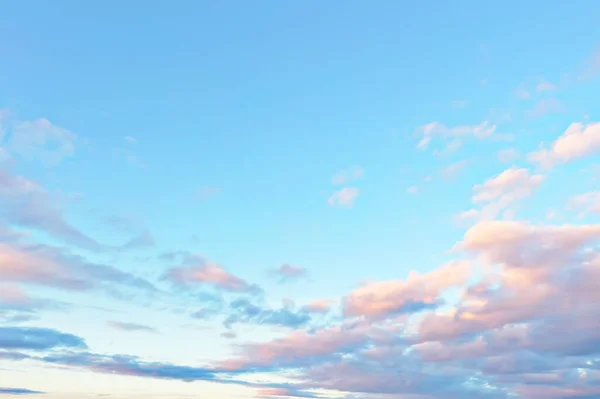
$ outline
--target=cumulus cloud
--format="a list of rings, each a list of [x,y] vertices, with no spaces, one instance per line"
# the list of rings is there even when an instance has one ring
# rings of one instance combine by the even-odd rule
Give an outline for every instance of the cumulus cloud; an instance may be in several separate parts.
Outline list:
[[[338,172],[332,177],[332,184],[337,185],[344,184],[356,180],[361,179],[364,175],[364,169],[359,166],[354,166]]]
[[[328,204],[333,207],[352,207],[356,199],[359,195],[359,189],[355,187],[345,187],[333,193],[328,199]]]
[[[516,149],[512,148],[505,148],[507,149],[503,149],[498,152],[498,160],[503,163],[511,163],[519,159],[521,155],[520,154]]]
[[[440,297],[444,290],[450,287],[464,284],[468,279],[471,268],[469,262],[452,262],[446,265],[426,274],[421,274],[415,271],[411,272],[406,280],[384,281],[367,284],[351,292],[344,300],[344,313],[347,317],[360,316],[375,317],[388,317],[393,314],[405,312],[415,312],[420,310],[438,306],[441,301]]]
[[[576,159],[600,153],[600,123],[591,123],[587,124],[579,123],[574,123],[569,126],[565,132],[552,143],[548,148],[544,148],[538,151],[530,153],[528,156],[529,161],[543,168],[548,169],[560,164],[565,164]]]

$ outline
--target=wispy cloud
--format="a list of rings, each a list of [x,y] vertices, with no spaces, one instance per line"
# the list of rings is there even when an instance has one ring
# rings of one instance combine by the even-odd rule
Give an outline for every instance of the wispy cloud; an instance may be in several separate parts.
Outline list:
[[[361,179],[364,175],[364,169],[359,166],[354,166],[347,169],[342,170],[336,173],[332,178],[332,184],[336,185],[345,184],[355,180]]]
[[[117,330],[129,332],[140,332],[157,333],[156,329],[145,325],[127,322],[112,321],[108,321],[107,324],[110,327]]]
[[[345,187],[333,193],[328,199],[328,204],[333,207],[352,207],[355,201],[359,195],[359,189],[355,187]]]

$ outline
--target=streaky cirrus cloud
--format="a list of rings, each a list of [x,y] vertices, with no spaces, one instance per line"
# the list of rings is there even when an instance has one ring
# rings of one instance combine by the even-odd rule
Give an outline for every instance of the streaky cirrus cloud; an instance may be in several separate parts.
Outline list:
[[[565,164],[576,159],[600,153],[600,123],[596,122],[587,124],[581,123],[572,123],[561,136],[560,136],[547,148],[543,148],[528,155],[528,160],[542,168],[549,169],[560,164]]]
[[[107,324],[110,327],[117,330],[129,332],[138,332],[157,333],[156,329],[152,327],[140,324],[128,322],[108,321]]]
[[[113,267],[89,262],[80,256],[72,254],[64,249],[40,244],[21,242],[6,243],[0,242],[0,282],[16,283],[50,287],[73,291],[77,291],[103,288],[112,291],[114,283],[126,287],[139,289],[150,293],[156,291],[155,287],[148,281],[119,270]]]
[[[364,316],[373,318],[384,317],[399,313],[406,312],[412,313],[420,310],[438,306],[441,300],[440,296],[446,288],[465,284],[471,273],[471,266],[469,262],[454,261],[423,275],[413,270],[409,275],[406,280],[384,281],[367,284],[351,292],[344,300],[344,313],[346,317]]]
[[[361,179],[364,175],[364,169],[359,166],[355,166],[342,170],[336,173],[332,178],[332,184],[337,185],[344,184],[356,180]]]
[[[358,188],[354,187],[346,187],[334,192],[328,199],[328,204],[333,207],[344,207],[349,208],[353,206],[355,201],[358,197],[360,192]]]
[[[249,283],[244,279],[229,272],[216,263],[201,256],[195,255],[186,257],[182,266],[171,268],[163,277],[177,285],[184,286],[205,285],[209,285],[222,290],[233,292],[256,292],[260,290],[257,286]]]
[[[45,233],[62,241],[92,251],[99,251],[122,250],[154,245],[153,239],[149,232],[145,232],[140,236],[134,238],[122,245],[110,246],[101,244],[91,237],[87,235],[67,221],[62,204],[47,190],[35,182],[22,176],[15,175],[4,169],[0,169],[0,204],[2,208],[0,216],[12,224],[36,230]]]
[[[420,126],[417,130],[421,137],[421,138],[417,146],[420,149],[427,149],[432,141],[437,137],[450,142],[449,146],[456,145],[454,141],[469,137],[480,139],[486,138],[495,133],[496,126],[488,121],[484,121],[477,125],[458,125],[450,127],[447,126],[442,123],[436,121]]]

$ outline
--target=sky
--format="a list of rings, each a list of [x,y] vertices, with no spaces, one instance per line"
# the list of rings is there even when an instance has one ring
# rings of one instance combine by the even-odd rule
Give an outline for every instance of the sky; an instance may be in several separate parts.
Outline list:
[[[0,397],[29,396],[52,399],[303,398],[376,399],[600,399],[600,57],[599,2],[590,0],[562,1],[376,1],[106,1],[102,2],[21,0],[0,3]]]

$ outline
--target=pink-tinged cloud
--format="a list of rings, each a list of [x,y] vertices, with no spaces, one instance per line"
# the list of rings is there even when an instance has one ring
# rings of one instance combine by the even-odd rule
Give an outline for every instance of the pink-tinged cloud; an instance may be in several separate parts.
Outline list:
[[[304,366],[330,358],[336,354],[350,351],[365,344],[369,339],[368,333],[369,329],[365,325],[354,328],[346,328],[338,326],[318,330],[312,333],[301,331],[294,332],[284,337],[263,343],[254,343],[241,346],[240,358],[227,360],[220,363],[219,367],[231,370],[247,369],[265,367],[295,367]]]
[[[296,265],[286,264],[282,264],[274,270],[274,274],[282,280],[290,280],[297,279],[303,277],[307,275],[307,270],[301,267]]]
[[[344,300],[344,313],[347,317],[364,316],[377,318],[404,312],[420,311],[424,308],[434,306],[440,301],[440,295],[448,288],[465,284],[470,276],[471,266],[469,262],[452,262],[426,274],[421,274],[415,271],[411,272],[406,280],[383,281],[368,284],[351,292]]]
[[[582,225],[542,226],[521,222],[492,221],[479,223],[467,231],[463,240],[455,248],[477,256],[486,267],[486,274],[483,280],[465,291],[458,306],[450,314],[428,313],[419,325],[419,337],[422,341],[445,340],[469,333],[486,331],[510,324],[536,320],[549,316],[557,317],[563,312],[570,314],[582,314],[590,306],[600,306],[600,293],[596,282],[600,280],[600,256],[592,250],[600,241],[600,225]]]
[[[471,209],[462,213],[459,218],[473,218],[485,220],[491,220],[497,218],[503,211],[507,217],[507,212],[512,211],[514,206],[520,201],[531,196],[544,181],[545,177],[539,174],[531,174],[528,169],[512,167],[489,179],[482,184],[473,186],[473,192],[472,202],[480,207]]]
[[[228,291],[237,292],[250,291],[256,287],[250,284],[243,279],[227,271],[217,264],[207,259],[200,257],[195,257],[191,260],[196,263],[189,266],[176,267],[169,270],[166,275],[167,279],[178,285],[188,285],[207,284]]]
[[[569,200],[569,207],[576,210],[580,211],[580,216],[584,216],[591,213],[596,214],[600,213],[600,192],[596,191],[575,196]]]
[[[88,250],[97,251],[120,250],[129,249],[142,246],[152,246],[154,241],[148,231],[122,245],[114,246],[103,245],[81,231],[66,220],[63,208],[58,200],[47,190],[35,182],[24,177],[12,174],[0,168],[0,205],[1,209],[0,214],[13,224],[30,229],[34,229],[50,235],[62,241]]]
[[[566,131],[547,148],[542,149],[536,152],[532,152],[528,156],[529,161],[543,168],[548,169],[560,164],[564,164],[576,159],[600,153],[600,123],[592,123],[588,124],[578,123],[573,123],[568,127]]]
[[[24,305],[30,303],[32,299],[29,295],[18,286],[16,285],[0,285],[0,303],[8,304],[13,305]],[[0,282],[1,280],[1,273],[0,275]]]
[[[355,201],[359,195],[359,189],[355,187],[345,187],[333,193],[328,199],[328,204],[333,207],[352,207]]]
[[[310,313],[326,313],[330,311],[332,304],[336,302],[335,301],[330,299],[318,299],[320,300],[316,300],[309,303],[303,307],[304,310]]]
[[[124,285],[145,290],[149,292],[156,290],[151,284],[144,280],[113,268],[109,266],[87,262],[82,258],[53,247],[35,244],[13,243],[0,243],[0,282],[40,285],[69,290],[84,290],[103,287],[107,289],[114,289],[114,285]]]

